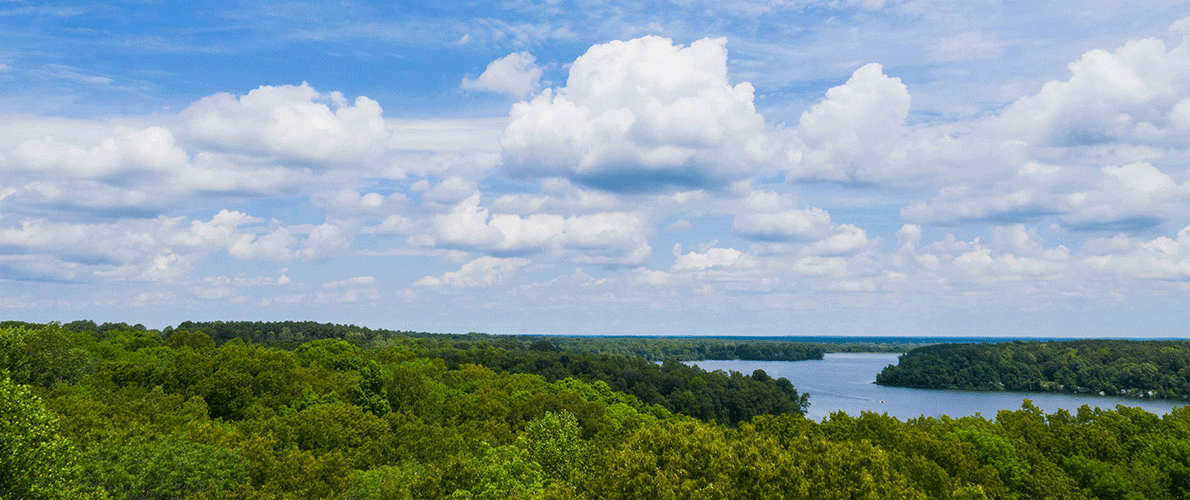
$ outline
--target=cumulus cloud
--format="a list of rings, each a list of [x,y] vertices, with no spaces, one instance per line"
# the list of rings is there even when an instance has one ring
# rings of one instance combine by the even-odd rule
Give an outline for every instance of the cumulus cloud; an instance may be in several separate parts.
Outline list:
[[[565,217],[554,214],[532,214],[524,216],[501,213],[493,214],[479,204],[480,196],[475,194],[452,209],[451,213],[438,215],[433,218],[433,233],[423,243],[428,245],[506,255],[547,252],[579,262],[597,264],[639,264],[652,252],[647,239],[645,221],[633,213],[598,213]]]
[[[791,152],[790,178],[800,180],[822,180],[844,182],[866,181],[886,177],[903,164],[902,141],[910,104],[910,93],[900,79],[886,76],[880,64],[872,63],[858,68],[845,84],[827,90],[825,99],[802,114],[796,132],[798,143]]]
[[[732,224],[733,233],[752,241],[761,242],[761,246],[756,248],[764,253],[779,254],[786,253],[786,243],[804,243],[801,251],[804,255],[827,256],[852,254],[869,246],[870,242],[865,231],[857,226],[846,224],[833,224],[829,212],[815,207],[801,209],[791,208],[795,203],[793,197],[772,192],[754,191],[743,201],[742,207],[754,211],[735,215]]]
[[[1071,252],[1065,246],[1046,247],[1035,232],[1020,224],[995,228],[991,245],[978,238],[969,241],[956,240],[951,234],[945,239],[923,246],[913,254],[912,263],[916,276],[946,286],[958,284],[987,286],[1007,282],[1043,283],[1049,281],[1053,282],[1067,278],[1073,272]]]
[[[868,247],[870,243],[865,230],[855,225],[846,224],[836,227],[834,233],[804,248],[802,252],[807,255],[826,256],[834,256],[849,255]]]
[[[421,197],[422,201],[438,204],[454,205],[466,199],[473,194],[477,192],[477,186],[475,182],[464,179],[458,176],[452,176],[425,190]]]
[[[529,53],[524,51],[513,53],[495,60],[488,64],[484,72],[477,78],[466,77],[462,81],[461,88],[468,91],[481,91],[505,94],[515,98],[523,98],[528,96],[536,90],[543,73],[541,69],[537,67],[535,58]]]
[[[1051,216],[1068,229],[1099,231],[1134,231],[1150,229],[1186,214],[1185,204],[1190,197],[1190,181],[1179,184],[1167,174],[1148,163],[1138,162],[1119,166],[1101,167],[1094,177],[1087,176],[1084,169],[1035,164],[1025,165],[1010,179],[988,189],[962,184],[946,187],[930,202],[914,202],[901,210],[902,217],[912,222],[951,225],[974,221],[986,221],[1003,224],[1032,221]]]
[[[1080,260],[1081,267],[1096,272],[1148,279],[1178,281],[1190,281],[1190,226],[1180,230],[1174,238],[1160,237],[1150,240],[1135,241],[1124,238],[1117,238],[1110,242],[1104,242],[1093,247],[1097,252]]]
[[[310,228],[300,250],[296,251],[297,256],[308,260],[325,258],[343,253],[351,248],[354,238],[355,228],[350,224],[335,222],[327,222]]]
[[[824,210],[812,207],[800,210],[791,210],[769,213],[757,213],[741,214],[734,217],[732,227],[736,234],[749,239],[761,241],[808,241],[818,239],[829,235],[832,229],[830,215]]]
[[[140,172],[149,172],[180,168],[188,163],[188,154],[175,144],[171,131],[161,127],[134,128],[116,125],[111,135],[102,138],[92,145],[84,143],[75,138],[50,135],[23,140],[15,147],[9,156],[8,168],[22,168],[81,178],[108,178]]]
[[[227,93],[213,94],[194,103],[181,114],[187,120],[189,136],[198,141],[232,151],[269,155],[302,160],[316,164],[336,164],[373,159],[382,153],[389,135],[379,103],[361,95],[350,104],[340,92],[320,93],[304,82],[300,85],[262,86],[244,95],[237,96]]]
[[[15,226],[0,227],[0,277],[19,280],[84,281],[107,279],[168,281],[177,278],[192,267],[195,260],[193,256],[179,254],[161,243],[161,235],[170,231],[179,219],[160,218],[97,223],[67,223],[33,219],[25,219]]]
[[[1068,194],[1062,198],[1063,204],[1070,209],[1060,219],[1063,224],[1073,228],[1085,230],[1132,231],[1151,228],[1164,224],[1172,218],[1184,216],[1186,212],[1186,204],[1190,199],[1190,182],[1178,184],[1168,175],[1148,163],[1138,162],[1117,167],[1111,166],[1101,168],[1098,181],[1092,189]]]
[[[1050,81],[1036,94],[1019,99],[990,123],[1002,137],[1019,139],[1043,145],[1077,146],[1116,142],[1190,146],[1190,128],[1186,128],[1185,114],[1190,106],[1190,36],[1169,50],[1160,39],[1143,39],[1128,42],[1113,51],[1097,49],[1086,52],[1080,59],[1069,65],[1070,77],[1063,81]]]
[[[770,161],[770,137],[763,118],[753,106],[753,88],[748,82],[732,85],[727,80],[725,39],[702,39],[684,48],[668,39],[653,36],[595,45],[572,63],[566,87],[545,90],[531,100],[514,104],[501,143],[504,168],[511,175],[525,177],[561,177],[609,191],[655,190],[666,186],[720,188],[749,177]]]
[[[702,252],[693,251],[677,256],[673,265],[674,271],[698,271],[721,268],[750,268],[756,265],[756,260],[749,255],[733,248],[722,248],[714,247]]]
[[[292,247],[297,243],[297,239],[286,227],[267,228],[263,231],[256,229],[250,230],[241,227],[258,225],[265,220],[236,211],[222,210],[206,222],[197,220],[191,221],[189,230],[168,235],[165,240],[169,244],[184,246],[202,250],[225,249],[232,257],[244,260],[259,259],[279,261],[289,259],[292,255]]]
[[[458,271],[447,272],[439,276],[426,276],[415,282],[413,286],[430,287],[475,288],[490,287],[502,281],[509,275],[529,264],[529,260],[522,258],[500,258],[488,256],[483,256],[463,264]]]

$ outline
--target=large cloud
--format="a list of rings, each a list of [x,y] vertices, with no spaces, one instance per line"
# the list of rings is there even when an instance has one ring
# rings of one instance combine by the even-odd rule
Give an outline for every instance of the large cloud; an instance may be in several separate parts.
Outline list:
[[[124,126],[115,126],[110,135],[99,140],[94,145],[82,143],[74,138],[49,135],[27,139],[19,143],[12,152],[7,167],[51,172],[72,177],[110,179],[117,176],[150,173],[182,167],[189,161],[187,153],[175,144],[173,133],[162,127],[135,128]]]
[[[1190,44],[1190,38],[1184,38],[1171,50],[1159,39],[1145,39],[1128,42],[1114,51],[1091,50],[1069,65],[1070,76],[1067,80],[1048,82],[1037,94],[1017,100],[992,123],[1003,137],[1020,139],[1041,145],[1074,146],[1116,142],[1190,146]]]
[[[651,36],[593,46],[572,64],[566,86],[542,92],[531,100],[513,105],[509,124],[501,140],[505,170],[515,176],[562,177],[610,191],[652,190],[668,186],[719,188],[751,176],[770,159],[769,131],[753,104],[753,87],[747,82],[732,86],[727,80],[725,39],[702,39],[684,48],[668,39]]]
[[[904,122],[909,112],[910,94],[900,79],[885,76],[881,65],[873,63],[857,69],[845,84],[829,89],[824,100],[816,104],[802,115],[796,132],[800,144],[791,152],[794,163],[791,167],[790,178],[802,180],[824,180],[842,182],[868,181],[896,175],[895,170],[904,164]]]
[[[350,104],[340,92],[320,93],[304,82],[300,85],[262,86],[242,96],[221,93],[206,97],[192,104],[182,115],[188,120],[190,136],[196,140],[233,151],[272,155],[320,164],[335,164],[373,159],[382,154],[388,134],[380,105],[374,100],[361,96]]]

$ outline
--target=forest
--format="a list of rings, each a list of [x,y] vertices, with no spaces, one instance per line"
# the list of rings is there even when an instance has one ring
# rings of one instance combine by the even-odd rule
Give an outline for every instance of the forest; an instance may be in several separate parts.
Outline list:
[[[1190,398],[1190,341],[1072,340],[1068,341],[1021,341],[973,344],[940,344],[916,348],[900,357],[897,365],[889,365],[876,377],[879,385],[935,389],[993,390],[1082,393],[1154,398]]]
[[[897,419],[883,415],[835,413],[820,423],[802,417],[807,396],[759,371],[749,374],[708,372],[672,361],[658,364],[638,357],[568,351],[544,339],[500,347],[493,339],[418,335],[369,335],[328,327],[326,336],[287,346],[296,339],[258,339],[186,326],[156,331],[133,325],[7,323],[0,325],[0,452],[0,498],[59,499],[506,499],[648,498],[923,499],[1039,498],[1064,499],[1161,499],[1190,497],[1190,409],[1182,407],[1162,417],[1130,407],[1045,413],[1026,401],[1021,408],[991,417]],[[782,407],[763,407],[755,399],[786,395]],[[689,396],[713,407],[705,412],[681,402]]]

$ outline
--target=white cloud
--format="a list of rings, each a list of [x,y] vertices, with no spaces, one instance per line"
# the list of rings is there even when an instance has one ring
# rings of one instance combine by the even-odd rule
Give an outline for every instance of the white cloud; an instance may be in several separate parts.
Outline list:
[[[693,224],[689,221],[685,219],[679,219],[666,226],[666,231],[674,232],[687,231],[693,228]]]
[[[210,219],[209,223],[197,220],[191,221],[189,231],[173,236],[173,242],[189,246],[222,246],[230,244],[239,239],[240,235],[238,230],[240,226],[261,223],[263,220],[238,211],[221,210]]]
[[[821,209],[812,207],[800,210],[790,210],[772,213],[753,213],[736,215],[731,226],[736,234],[749,239],[760,241],[806,241],[818,239],[829,235],[832,227],[829,213]]]
[[[1134,241],[1120,238],[1111,245],[1099,245],[1099,254],[1086,256],[1080,260],[1080,267],[1102,273],[1157,280],[1190,281],[1190,226],[1179,231],[1175,238],[1161,237],[1146,241]]]
[[[297,241],[286,228],[278,228],[273,231],[264,235],[248,234],[242,234],[226,249],[230,255],[238,259],[260,259],[281,261],[291,257],[291,248]]]
[[[1187,214],[1186,205],[1190,198],[1190,182],[1178,184],[1168,175],[1147,163],[1134,163],[1117,167],[1109,166],[1101,168],[1098,181],[1091,189],[1065,195],[1062,200],[1069,212],[1060,218],[1063,224],[1077,229],[1096,230],[1134,230],[1149,229],[1163,224],[1172,219],[1179,219]]]
[[[1179,184],[1168,175],[1148,163],[1140,162],[1119,166],[1107,166],[1099,169],[1095,178],[1088,175],[1087,169],[1029,164],[1018,170],[1015,176],[989,189],[961,184],[942,189],[934,199],[928,202],[915,202],[902,209],[901,216],[912,222],[951,225],[972,221],[988,221],[1002,223],[1021,222],[1053,217],[1063,226],[1077,230],[1112,231],[1133,231],[1150,229],[1186,215],[1186,202],[1190,200],[1190,181]]]
[[[597,264],[639,264],[652,252],[647,239],[645,222],[637,215],[629,213],[598,213],[565,217],[554,214],[531,214],[523,217],[515,214],[491,214],[489,210],[480,206],[478,193],[453,208],[450,213],[433,217],[433,232],[424,243],[428,245],[499,254],[547,253],[578,262]]]
[[[826,92],[826,98],[802,114],[796,133],[799,144],[791,152],[790,178],[801,180],[824,180],[842,182],[870,181],[896,175],[904,163],[903,140],[905,129],[904,123],[910,108],[910,94],[900,79],[885,76],[881,64],[871,63],[858,68],[845,84],[832,88]]]
[[[362,193],[349,188],[311,194],[311,202],[318,206],[325,207],[328,211],[341,215],[376,215],[389,212],[405,204],[408,200],[404,194],[395,192],[386,196],[376,192]]]
[[[63,281],[87,281],[98,279],[161,281],[174,280],[191,268],[195,259],[191,256],[176,254],[160,242],[162,234],[170,231],[179,219],[158,218],[154,219],[96,223],[64,223],[35,219],[25,219],[17,226],[0,227],[0,261],[0,276],[12,279]]]
[[[358,276],[341,280],[331,281],[323,284],[321,288],[346,288],[351,287],[374,286],[376,282],[375,278],[372,276]]]
[[[477,187],[475,182],[464,179],[458,176],[453,176],[442,181],[425,191],[422,195],[423,202],[430,202],[439,204],[454,205],[466,199],[473,194],[477,192]]]
[[[304,83],[300,85],[262,86],[239,97],[228,93],[215,94],[198,100],[182,113],[188,124],[190,138],[228,150],[298,159],[320,164],[341,164],[375,159],[383,152],[388,133],[380,104],[362,95],[349,104],[343,95],[337,92],[323,94]]]
[[[477,78],[464,78],[460,86],[463,90],[493,92],[505,94],[515,98],[523,98],[528,96],[536,90],[543,73],[541,69],[536,66],[534,57],[526,51],[513,53],[495,60],[488,64],[484,72]]]
[[[1019,139],[1043,145],[1080,146],[1114,142],[1172,145],[1183,148],[1190,147],[1190,130],[1183,127],[1184,102],[1190,97],[1190,38],[1183,38],[1177,46],[1167,49],[1163,40],[1143,39],[1128,42],[1111,52],[1099,49],[1088,51],[1079,60],[1069,64],[1070,76],[1067,80],[1048,82],[1037,94],[1019,99],[990,123],[1002,137]]]
[[[110,135],[101,139],[93,145],[82,143],[72,137],[61,137],[50,135],[27,139],[16,145],[10,156],[9,168],[17,167],[67,175],[82,178],[102,178],[120,175],[130,175],[135,172],[154,172],[180,168],[186,165],[189,159],[187,153],[175,144],[172,133],[163,127],[132,128],[123,126],[115,126]]]
[[[211,218],[210,222],[191,221],[189,230],[185,232],[178,232],[167,237],[167,243],[209,250],[217,248],[225,249],[234,258],[245,260],[255,259],[274,260],[285,260],[291,257],[291,249],[297,241],[287,228],[277,227],[266,233],[258,231],[246,231],[240,227],[260,224],[264,220],[236,211],[222,210]]]
[[[673,265],[674,271],[699,271],[720,268],[748,268],[756,266],[756,261],[749,255],[733,248],[716,248],[708,248],[705,252],[698,252],[692,251],[682,255],[678,255]]]
[[[770,161],[769,131],[753,104],[753,87],[745,82],[733,86],[727,81],[725,39],[702,39],[684,48],[668,39],[653,36],[592,46],[585,54],[574,61],[565,87],[546,90],[531,100],[514,105],[501,142],[504,168],[514,176],[563,177],[608,191],[636,191],[657,189],[667,186],[720,188],[749,177]]]
[[[386,235],[397,234],[407,234],[411,233],[415,230],[416,226],[415,222],[411,219],[397,214],[387,216],[379,225],[367,227],[361,229],[361,233],[370,234]]]
[[[1028,283],[1031,287],[1045,282],[1052,291],[1078,284],[1068,281],[1079,274],[1074,267],[1071,253],[1065,246],[1045,247],[1035,231],[1029,230],[1020,224],[995,228],[993,232],[993,246],[976,238],[971,241],[958,241],[950,234],[947,239],[924,245],[913,254],[911,260],[915,278],[947,287],[955,285],[990,287],[1005,283]]]
[[[522,258],[499,258],[487,256],[482,256],[466,263],[457,271],[445,273],[437,277],[426,276],[415,282],[413,286],[434,287],[469,288],[481,288],[490,287],[504,280],[508,275],[529,264],[530,260]]]
[[[311,228],[303,243],[303,248],[295,254],[300,257],[308,260],[325,258],[344,253],[350,249],[353,243],[356,228],[350,224],[334,222],[327,222]]]
[[[673,281],[673,276],[663,271],[652,270],[644,267],[639,267],[630,276],[634,283],[656,286],[661,286],[669,284]]]
[[[833,234],[810,245],[803,249],[803,254],[822,256],[832,256],[849,255],[868,247],[870,242],[865,231],[857,226],[847,224],[838,226]]]

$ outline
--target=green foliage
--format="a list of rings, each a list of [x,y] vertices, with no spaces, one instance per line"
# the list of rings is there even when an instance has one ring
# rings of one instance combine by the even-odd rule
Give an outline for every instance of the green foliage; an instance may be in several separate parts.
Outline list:
[[[0,461],[4,461],[0,498],[130,498],[244,499],[581,498],[733,499],[738,498],[823,499],[1169,499],[1190,497],[1190,408],[1161,417],[1129,407],[1046,414],[1027,401],[1020,410],[999,412],[995,418],[919,418],[904,422],[886,415],[836,413],[820,424],[799,415],[807,400],[787,381],[757,370],[751,374],[710,372],[672,360],[658,364],[641,357],[575,351],[552,337],[507,338],[477,334],[438,336],[301,322],[188,324],[160,335],[142,327],[81,321],[64,326],[0,323],[6,365],[23,369],[31,364],[29,332],[45,330],[53,341],[44,352],[82,352],[98,363],[75,373],[59,372],[39,387],[0,382]],[[985,352],[986,367],[1027,377],[1031,365],[1046,373],[1052,358],[1024,343]],[[1132,381],[1154,380],[1150,364],[1161,373],[1178,361],[1179,349],[1167,344],[1157,359],[1129,353],[1132,368],[1118,371]],[[1080,377],[1078,349],[1050,367],[1056,376]],[[1100,345],[1088,355],[1110,365],[1119,352]],[[677,345],[640,343],[644,350]]]
[[[920,347],[901,356],[897,365],[890,365],[877,376],[877,384],[906,387],[941,389],[1059,392],[1166,398],[1190,398],[1190,341],[1077,340],[1073,341],[1018,341],[990,344],[940,344]]]
[[[374,361],[370,361],[359,367],[361,381],[353,387],[350,393],[350,398],[355,404],[376,415],[382,416],[391,411],[391,406],[379,365]]]
[[[176,330],[171,333],[166,340],[166,344],[173,349],[183,349],[185,348],[197,351],[204,351],[215,348],[215,342],[206,334],[200,331],[184,330]]]
[[[1144,500],[1144,496],[1135,490],[1132,483],[1123,476],[1112,469],[1111,465],[1080,455],[1074,455],[1064,460],[1062,465],[1069,475],[1081,486],[1089,490],[1094,497],[1103,500]]]
[[[229,450],[191,442],[171,437],[156,442],[142,441],[127,444],[103,443],[80,456],[80,482],[92,488],[102,488],[115,499],[175,500],[197,492],[218,492],[230,490],[247,478],[237,457]]]
[[[449,497],[453,500],[481,500],[530,499],[541,498],[545,490],[544,483],[545,479],[541,466],[533,460],[528,450],[515,446],[507,445],[492,449],[484,448],[472,462],[474,478],[470,488],[457,490]]]
[[[1025,478],[1031,473],[1030,464],[1021,458],[1009,440],[993,432],[972,428],[955,430],[954,435],[958,440],[971,444],[975,449],[980,459],[984,464],[991,465],[999,474],[1001,479],[1012,488],[1019,490],[1023,488]]]
[[[51,387],[57,384],[72,384],[92,369],[93,361],[89,353],[77,345],[81,339],[75,339],[78,335],[55,324],[35,326],[0,327],[0,369],[8,372],[15,382],[22,384],[29,384],[45,387]]]
[[[411,500],[415,498],[411,487],[417,483],[424,472],[424,468],[415,464],[406,464],[401,466],[382,466],[372,469],[356,472],[352,477],[344,497],[347,500]]]
[[[1190,443],[1183,439],[1161,439],[1150,444],[1144,451],[1142,455],[1146,461],[1154,465],[1169,478],[1169,490],[1181,497],[1190,497]]]
[[[358,355],[360,348],[345,341],[330,339],[322,339],[308,342],[299,346],[293,351],[303,366],[317,365],[329,370],[342,368],[351,364],[343,362],[354,358]]]
[[[455,347],[441,347],[424,351],[427,355],[444,359],[448,367],[455,367],[470,363],[483,365],[508,372],[540,375],[551,381],[573,378],[589,383],[605,382],[611,390],[630,394],[646,404],[659,405],[670,411],[733,425],[761,414],[803,413],[809,404],[808,396],[800,393],[785,379],[773,379],[765,375],[760,380],[739,373],[710,372],[671,359],[659,365],[642,358],[558,351],[525,350],[507,351],[487,345],[469,345],[466,350]]]
[[[0,372],[0,499],[43,499],[68,498],[63,492],[71,477],[72,451],[69,443],[58,435],[57,419],[45,409],[41,400],[26,387],[15,383]]]
[[[567,411],[546,413],[542,418],[532,421],[526,426],[524,434],[518,440],[518,445],[528,451],[529,458],[539,464],[546,479],[550,481],[572,482],[579,474],[583,473],[588,461],[586,448],[581,439],[581,429],[575,416]]]

